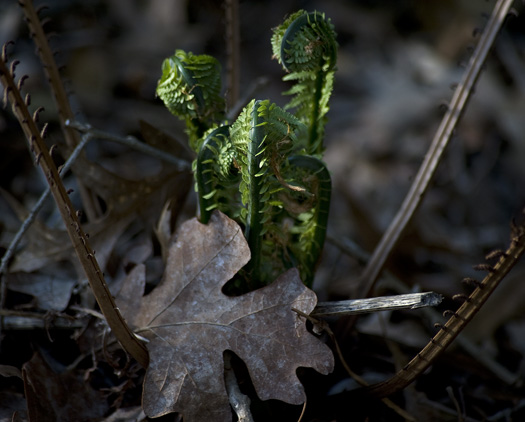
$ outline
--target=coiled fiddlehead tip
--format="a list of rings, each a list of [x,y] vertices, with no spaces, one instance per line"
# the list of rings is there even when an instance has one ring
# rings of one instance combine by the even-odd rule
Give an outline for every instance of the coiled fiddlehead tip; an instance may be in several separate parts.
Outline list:
[[[224,112],[224,100],[221,96],[220,64],[214,57],[206,55],[195,55],[190,52],[186,53],[182,50],[177,50],[174,55],[164,60],[162,67],[162,75],[158,83],[156,92],[171,113],[182,118],[204,120]]]
[[[336,34],[329,18],[325,17],[324,13],[315,11],[309,13],[303,10],[293,13],[282,25],[274,29],[274,34],[272,38],[272,47],[274,56],[287,72],[310,71],[321,67],[326,71],[332,70],[336,63],[337,47]]]

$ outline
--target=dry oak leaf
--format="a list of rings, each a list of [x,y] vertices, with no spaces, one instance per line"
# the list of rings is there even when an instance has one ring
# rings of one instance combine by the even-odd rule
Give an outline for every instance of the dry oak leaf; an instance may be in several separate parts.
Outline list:
[[[263,400],[276,399],[293,404],[302,404],[305,400],[304,389],[296,375],[297,367],[310,367],[325,375],[332,371],[334,363],[332,351],[317,338],[306,330],[305,321],[292,308],[308,314],[314,309],[317,299],[314,293],[303,285],[296,269],[289,270],[268,286],[238,297],[228,297],[220,290],[250,259],[249,248],[238,224],[216,210],[207,226],[195,219],[189,220],[180,227],[170,248],[163,280],[156,288],[139,303],[132,304],[135,316],[131,320],[140,333],[149,339],[150,363],[146,373],[143,389],[143,409],[150,418],[172,412],[184,414],[184,421],[231,421],[232,417],[224,379],[223,352],[230,349],[245,362],[258,395]],[[129,274],[137,296],[137,278],[144,280],[144,266],[139,265]],[[131,313],[127,305],[123,315]]]

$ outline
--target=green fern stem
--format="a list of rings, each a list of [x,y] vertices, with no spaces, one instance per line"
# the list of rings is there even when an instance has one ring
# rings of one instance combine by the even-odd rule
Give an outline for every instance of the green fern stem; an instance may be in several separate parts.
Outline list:
[[[261,269],[262,233],[263,226],[261,212],[261,186],[264,179],[261,170],[261,161],[263,150],[263,145],[266,137],[264,125],[267,123],[259,112],[261,101],[257,100],[252,107],[251,114],[252,124],[249,133],[249,141],[247,151],[247,172],[251,179],[249,183],[249,200],[247,204],[247,214],[245,232],[245,236],[252,252],[252,257],[249,265],[252,279],[256,283],[260,282],[261,278],[260,269]]]
[[[315,88],[313,93],[311,114],[308,120],[310,124],[308,132],[308,138],[307,149],[309,155],[322,156],[323,152],[324,124],[323,120],[324,116],[321,112],[321,102],[323,89],[326,79],[326,73],[321,69],[317,72],[317,76],[315,79]],[[322,133],[319,133],[319,125],[322,124]]]

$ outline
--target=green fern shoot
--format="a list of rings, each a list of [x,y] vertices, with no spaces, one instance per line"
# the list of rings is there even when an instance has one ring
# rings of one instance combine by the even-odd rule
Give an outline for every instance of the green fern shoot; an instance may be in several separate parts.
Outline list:
[[[334,32],[329,20],[319,12],[308,13],[301,11],[293,15],[274,31],[272,44],[275,55],[286,71],[291,72],[283,79],[296,81],[295,85],[285,93],[295,95],[284,110],[268,100],[251,100],[233,123],[224,121],[224,100],[221,95],[220,65],[214,58],[204,55],[196,55],[177,50],[175,55],[165,60],[162,67],[162,76],[158,84],[157,93],[171,112],[186,121],[190,144],[197,154],[193,166],[198,196],[200,222],[206,224],[214,210],[219,210],[235,220],[242,226],[251,251],[251,260],[236,279],[245,286],[237,285],[234,290],[238,292],[255,289],[272,282],[279,274],[292,267],[297,267],[306,286],[312,286],[316,266],[324,244],[330,202],[331,184],[330,174],[321,159],[328,101],[332,90],[337,46]]]
[[[283,94],[294,96],[285,108],[294,110],[294,114],[308,126],[308,139],[307,154],[321,158],[324,150],[323,144],[326,115],[329,109],[328,103],[333,88],[333,84],[337,53],[336,35],[330,21],[323,13],[317,12],[309,13],[301,10],[291,15],[282,25],[274,29],[272,40],[272,48],[274,56],[288,74],[282,79],[286,81],[295,81],[294,86]]]

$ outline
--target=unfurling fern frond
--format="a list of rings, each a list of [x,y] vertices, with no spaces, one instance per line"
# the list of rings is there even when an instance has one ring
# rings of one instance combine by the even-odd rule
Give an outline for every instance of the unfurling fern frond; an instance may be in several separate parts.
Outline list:
[[[311,288],[315,268],[324,243],[330,198],[331,184],[330,176],[322,161],[324,129],[329,98],[332,90],[337,46],[332,25],[323,13],[299,11],[274,30],[272,43],[275,56],[289,74],[283,78],[296,82],[287,93],[294,96],[284,110],[268,100],[252,100],[231,125],[224,125],[224,101],[220,94],[220,68],[216,59],[204,55],[198,56],[178,50],[175,55],[164,61],[162,77],[157,88],[157,93],[172,113],[186,120],[191,147],[198,153],[193,165],[201,220],[204,225],[209,221],[212,211],[218,209],[242,225],[251,251],[251,259],[227,290],[233,293],[245,292],[267,285],[288,268],[297,267],[305,284]],[[285,110],[293,108],[295,115]]]
[[[177,50],[174,55],[164,60],[162,67],[162,76],[158,83],[156,92],[171,113],[186,120],[187,130],[190,140],[190,145],[197,153],[200,148],[199,142],[205,131],[222,119],[224,114],[225,103],[221,93],[220,64],[215,58],[207,55],[195,55],[190,52],[187,53],[181,50]]]
[[[249,271],[254,283],[262,286],[272,280],[275,275],[274,271],[261,271],[261,267],[273,266],[269,261],[264,262],[268,257],[263,248],[263,237],[275,231],[275,217],[282,210],[282,204],[277,195],[284,187],[276,174],[283,161],[297,145],[297,133],[304,129],[304,125],[296,118],[267,100],[261,101],[251,101],[233,125],[230,132],[231,140],[237,151],[241,175],[241,180],[239,189],[243,207],[240,214],[240,219],[245,227],[245,234],[252,252],[252,258],[249,264]]]
[[[295,260],[295,264],[299,270],[303,281],[310,288],[313,282],[315,268],[319,260],[325,240],[331,194],[331,177],[324,163],[315,157],[300,155],[290,156],[285,171],[289,178],[289,183],[303,187],[302,189],[287,191],[287,199],[283,201],[288,214],[297,221],[291,229],[292,237],[290,243],[290,251]]]
[[[207,224],[213,210],[218,209],[234,219],[238,217],[238,193],[239,173],[234,165],[236,152],[229,139],[229,126],[225,125],[213,130],[206,136],[194,165],[196,188],[199,200],[200,220],[203,224]]]
[[[336,34],[330,21],[323,13],[299,11],[293,14],[281,25],[273,30],[272,47],[274,56],[289,74],[284,77],[285,81],[291,80],[296,81],[295,85],[284,94],[294,96],[285,109],[294,109],[296,114],[308,127],[308,141],[307,154],[322,157],[323,148],[324,128],[326,121],[326,115],[329,109],[328,102],[332,91],[337,52]]]

